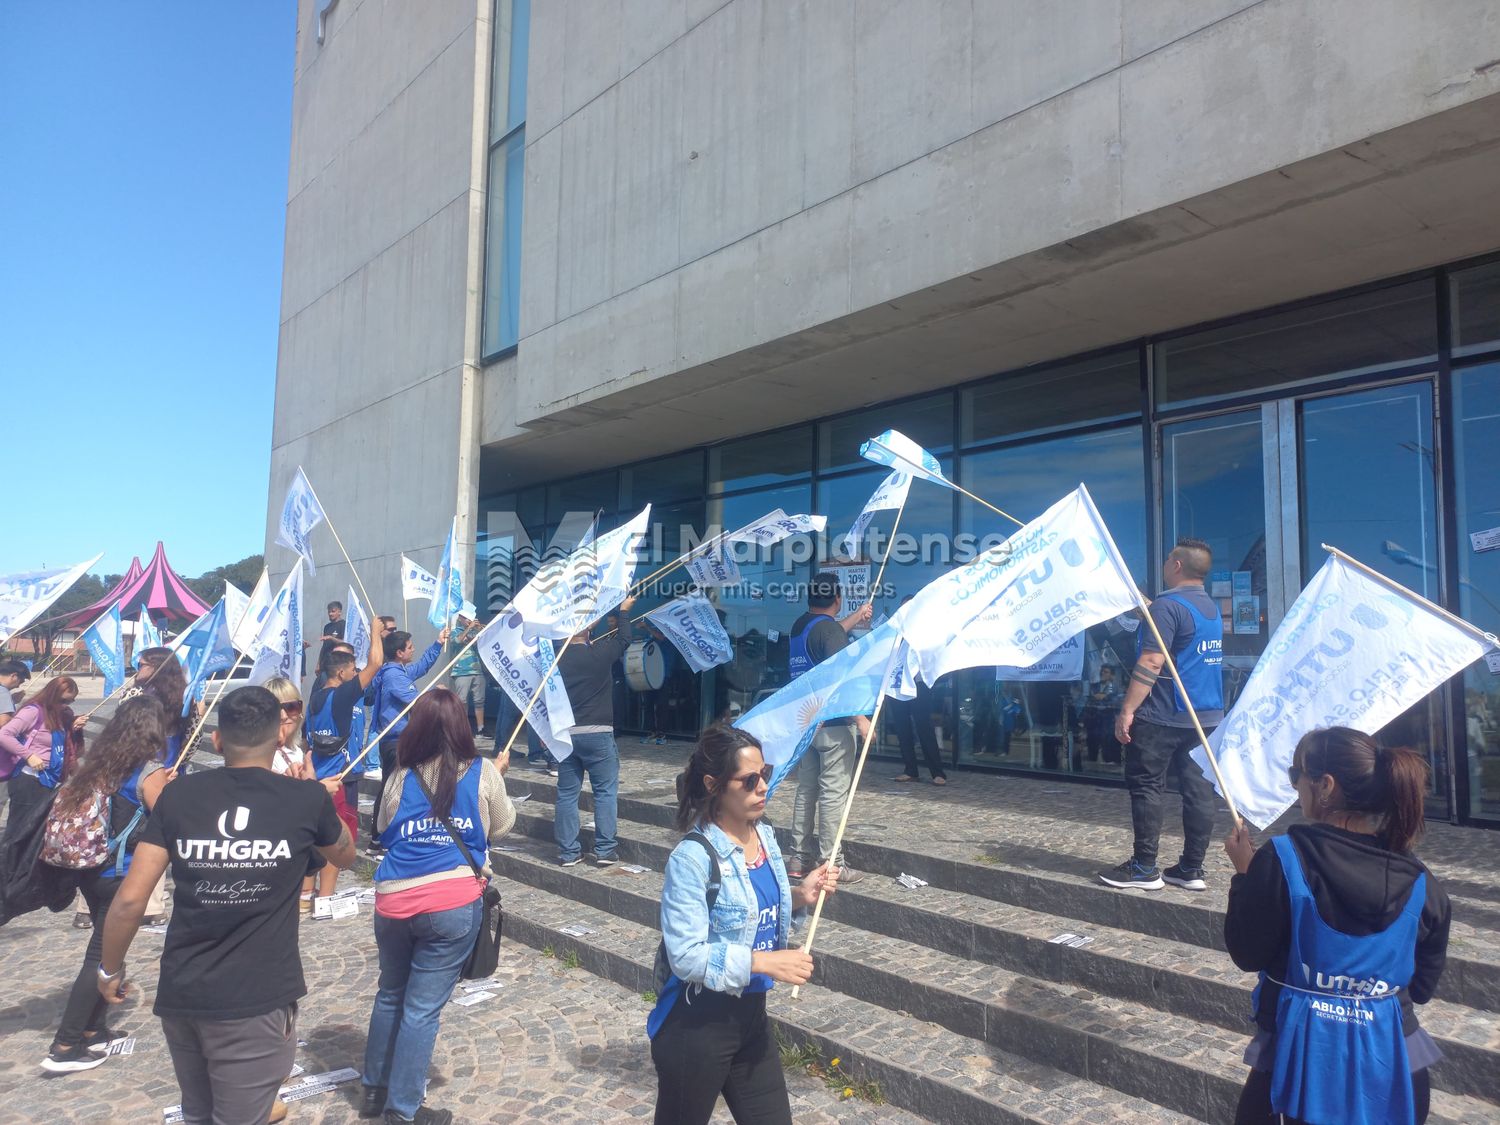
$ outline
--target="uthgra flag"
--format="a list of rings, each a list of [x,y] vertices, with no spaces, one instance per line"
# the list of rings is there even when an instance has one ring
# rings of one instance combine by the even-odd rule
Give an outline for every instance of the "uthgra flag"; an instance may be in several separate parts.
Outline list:
[[[325,519],[325,514],[303,470],[299,466],[289,486],[280,516],[277,538],[277,542],[294,550],[306,561],[308,573],[316,574],[309,538],[312,529]]]
[[[904,469],[899,468],[887,475],[869,499],[840,545],[841,553],[851,558],[857,557],[866,531],[875,513],[882,510],[897,510],[903,507],[906,501],[912,479],[912,474]]]
[[[547,675],[546,686],[533,704],[527,718],[553,756],[561,761],[572,753],[570,729],[574,723],[573,712],[560,676],[555,669],[555,649],[550,639],[526,637],[523,619],[512,607],[506,607],[486,626],[475,642],[480,658],[521,713],[525,711],[543,677]]]
[[[372,626],[364,608],[356,597],[354,588],[350,585],[347,589],[345,605],[346,611],[345,639],[354,650],[356,667],[361,670],[367,667],[372,637]]]
[[[714,606],[700,593],[694,592],[650,612],[646,616],[678,650],[695,672],[701,672],[730,660],[733,656],[732,644]]]
[[[1495,638],[1433,611],[1395,581],[1379,582],[1337,556],[1330,557],[1288,610],[1234,705],[1209,739],[1229,794],[1245,818],[1263,830],[1298,800],[1287,774],[1298,740],[1310,730],[1337,725],[1373,734],[1496,645]],[[1218,788],[1201,747],[1191,755]]]
[[[140,652],[148,648],[163,646],[163,638],[160,630],[151,617],[148,608],[142,603],[140,610],[140,615],[134,645],[132,651],[133,658],[138,658]]]
[[[892,429],[868,440],[861,445],[860,453],[865,459],[950,488],[956,487],[944,474],[936,457],[900,432]]]
[[[188,682],[184,697],[183,715],[187,715],[192,699],[201,697],[204,684],[212,674],[231,669],[235,662],[235,651],[228,626],[224,598],[220,600],[211,610],[196,621],[175,641],[175,653],[183,663]]]
[[[438,588],[438,578],[402,554],[401,559],[401,579],[403,601],[415,600],[425,598],[435,601]]]
[[[16,573],[0,577],[0,645],[4,643],[36,620],[69,588],[102,558],[101,552],[90,560],[72,567]]]
[[[249,680],[253,684],[261,684],[272,677],[280,675],[296,683],[301,681],[300,670],[302,651],[302,564],[299,558],[273,600],[263,625],[253,644],[253,664]]]
[[[112,695],[124,682],[123,628],[118,604],[111,608],[83,632],[82,638],[95,664],[103,675],[105,696]]]
[[[429,609],[428,618],[430,624],[439,629],[446,627],[454,615],[460,613],[464,605],[461,569],[457,564],[456,551],[456,516],[445,545],[436,579],[433,599]]]
[[[236,614],[232,600],[226,590],[226,608],[234,646],[242,653],[254,660],[259,654],[257,639],[271,610],[272,602],[268,570],[264,568],[242,609]]]
[[[507,607],[521,615],[528,635],[563,639],[587,629],[622,602],[629,592],[637,564],[640,539],[645,535],[650,516],[649,504],[637,517],[595,540],[582,545],[565,558],[544,564]]]
[[[912,660],[929,686],[946,672],[968,667],[998,665],[1031,666],[1082,630],[1141,604],[1127,568],[1083,484],[1002,543],[984,552],[974,562],[932,581],[890,619],[911,645]]]

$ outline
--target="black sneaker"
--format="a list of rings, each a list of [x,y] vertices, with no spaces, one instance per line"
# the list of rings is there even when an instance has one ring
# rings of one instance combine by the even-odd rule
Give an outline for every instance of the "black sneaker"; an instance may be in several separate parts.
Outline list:
[[[61,1074],[88,1070],[102,1065],[109,1056],[90,1052],[85,1044],[80,1043],[63,1050],[55,1048],[41,1062],[42,1069],[50,1073]]]
[[[360,1103],[357,1114],[361,1118],[375,1118],[384,1116],[386,1102],[388,1094],[388,1088],[384,1086],[362,1086]]]
[[[615,865],[618,861],[616,855],[601,856],[596,853],[592,853],[590,859],[594,866],[605,868]]]
[[[581,857],[565,858],[559,858],[559,865],[563,867],[570,867],[577,866],[581,861]]]
[[[1154,866],[1147,868],[1140,865],[1131,859],[1115,867],[1096,873],[1100,881],[1109,886],[1125,889],[1154,890],[1162,889],[1164,884],[1161,872]]]
[[[1186,868],[1179,863],[1165,869],[1162,873],[1162,877],[1165,882],[1181,888],[1193,891],[1203,891],[1207,889],[1202,868]]]

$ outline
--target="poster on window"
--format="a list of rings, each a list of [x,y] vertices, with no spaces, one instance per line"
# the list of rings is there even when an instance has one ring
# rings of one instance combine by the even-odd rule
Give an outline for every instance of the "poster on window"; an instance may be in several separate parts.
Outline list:
[[[1080,633],[1060,645],[1046,656],[1029,667],[996,666],[995,677],[996,681],[1027,682],[1052,681],[1078,681],[1082,679],[1085,650],[1085,634]]]
[[[851,613],[871,600],[870,584],[871,580],[871,564],[857,564],[853,565],[826,567],[827,571],[838,576],[842,595],[842,612],[846,614]]]

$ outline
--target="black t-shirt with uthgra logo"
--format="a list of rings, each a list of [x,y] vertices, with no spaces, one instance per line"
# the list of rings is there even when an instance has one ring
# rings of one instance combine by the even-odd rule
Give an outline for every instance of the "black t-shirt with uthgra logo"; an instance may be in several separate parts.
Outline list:
[[[154,1011],[156,1015],[229,1020],[261,1015],[294,1002],[306,993],[298,945],[298,894],[312,848],[337,844],[342,827],[328,792],[316,782],[292,779],[262,768],[224,768],[183,775],[163,789],[140,841],[168,849],[175,886],[174,909],[165,939]]]

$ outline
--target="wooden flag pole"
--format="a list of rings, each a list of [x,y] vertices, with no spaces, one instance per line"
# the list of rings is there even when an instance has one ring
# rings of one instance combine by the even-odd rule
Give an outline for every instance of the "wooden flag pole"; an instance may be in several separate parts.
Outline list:
[[[954,482],[948,482],[956,491],[1016,524],[1018,527],[1025,526],[1022,521],[986,501]]]
[[[570,636],[564,642],[561,648],[556,651],[551,665],[536,687],[520,717],[518,722],[501,753],[508,754],[524,726],[531,711],[560,662],[562,656],[574,638]]]
[[[907,498],[903,497],[884,556],[876,575],[875,579],[870,588],[870,602],[872,605],[880,586],[899,527],[906,503]]]
[[[449,663],[439,670],[436,674],[391,721],[386,728],[373,738],[367,739],[362,750],[336,778],[341,781],[349,773],[367,756],[371,748],[378,744],[411,709],[423,694],[440,684],[449,671],[478,640],[482,632],[476,634],[472,639],[462,646]],[[379,638],[372,637],[372,645]]]
[[[356,569],[333,524],[325,509],[323,513],[324,521],[327,525],[347,563],[364,599],[366,604],[369,608],[371,619],[375,620],[376,614],[374,603],[370,598]],[[321,500],[318,507],[322,509]]]
[[[903,647],[899,635],[892,643],[892,650],[881,681],[882,689],[877,699],[875,710],[869,721],[862,749],[852,777],[849,792],[833,842],[827,853],[831,860],[838,857],[863,769],[872,744],[885,697],[884,685],[888,683],[895,665],[896,657]],[[810,952],[827,892],[820,890],[811,922],[802,948],[803,952]],[[793,987],[792,996],[794,1000],[799,998],[801,985]]]

